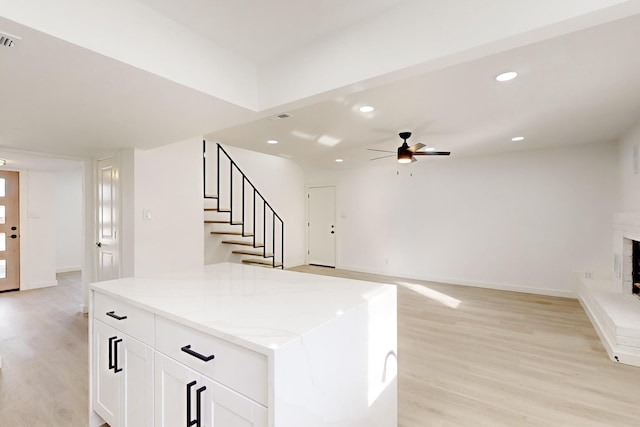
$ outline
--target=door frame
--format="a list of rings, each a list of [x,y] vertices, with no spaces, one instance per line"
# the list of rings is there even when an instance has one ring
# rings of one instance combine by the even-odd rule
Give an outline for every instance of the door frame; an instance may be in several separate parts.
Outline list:
[[[334,263],[334,268],[338,268],[339,250],[338,240],[340,235],[340,227],[338,223],[340,219],[338,215],[339,210],[338,191],[338,185],[334,183],[327,183],[325,184],[319,184],[305,185],[305,194],[308,198],[305,198],[305,222],[307,222],[307,226],[304,233],[305,237],[305,264],[309,266],[309,260],[310,240],[309,236],[310,232],[309,226],[310,218],[309,201],[308,197],[310,189],[324,187],[334,187],[335,202],[334,205],[335,210],[334,215],[337,234],[334,240],[334,254],[335,258]]]

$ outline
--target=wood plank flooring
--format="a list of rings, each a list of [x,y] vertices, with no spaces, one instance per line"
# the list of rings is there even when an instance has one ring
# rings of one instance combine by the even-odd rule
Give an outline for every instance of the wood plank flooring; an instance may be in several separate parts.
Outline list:
[[[398,284],[399,427],[482,426],[564,426],[571,427],[640,426],[640,368],[617,364],[610,361],[585,313],[577,300],[440,284],[309,266],[303,266],[292,270],[387,283]]]
[[[0,426],[43,427],[86,427],[88,423],[88,384],[87,317],[81,313],[82,291],[79,272],[58,274],[58,287],[0,294],[0,354],[2,358],[2,367],[0,371]]]
[[[575,300],[472,288],[343,271],[319,267],[304,266],[293,270],[398,284],[399,366],[399,427],[508,426],[565,426],[569,427],[640,426],[640,369],[614,363],[609,360],[580,304]],[[59,276],[59,287],[15,293],[0,294],[0,354],[3,358],[0,373],[0,426],[43,427],[86,427],[88,401],[87,318],[80,313],[82,294],[79,275],[66,273]]]

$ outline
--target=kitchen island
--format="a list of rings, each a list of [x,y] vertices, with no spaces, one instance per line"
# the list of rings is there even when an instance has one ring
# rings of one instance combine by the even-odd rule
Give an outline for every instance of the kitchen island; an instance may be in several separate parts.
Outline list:
[[[174,427],[195,425],[201,427],[391,427],[397,425],[397,331],[395,286],[227,263],[206,266],[196,271],[154,278],[135,277],[92,284],[90,304],[90,410],[94,427],[103,421],[114,427]]]

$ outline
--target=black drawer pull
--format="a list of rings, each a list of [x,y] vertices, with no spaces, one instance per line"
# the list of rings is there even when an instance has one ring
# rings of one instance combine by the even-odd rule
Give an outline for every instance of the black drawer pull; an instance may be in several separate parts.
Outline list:
[[[196,352],[192,350],[191,349],[191,345],[187,345],[183,347],[182,346],[181,350],[186,353],[199,359],[205,362],[207,362],[211,360],[215,357],[213,354],[208,356],[205,356]]]
[[[186,385],[186,392],[187,420],[186,427],[190,427],[198,421],[191,419],[191,388],[196,385],[196,381],[192,381]]]
[[[113,341],[118,338],[116,337],[118,336],[114,336],[109,338],[109,344],[108,361],[109,365],[108,366],[109,370],[114,369],[115,365],[113,361]]]
[[[116,319],[118,320],[122,320],[127,319],[127,316],[119,316],[115,314],[115,311],[109,311],[111,312],[107,312],[106,315]]]
[[[118,339],[114,341],[114,367],[114,373],[117,373],[122,371],[123,369],[118,367],[118,343],[122,342],[122,339]]]
[[[196,404],[197,411],[196,416],[196,427],[202,427],[202,398],[201,394],[206,390],[206,386],[202,386],[202,387],[196,390],[197,399]]]

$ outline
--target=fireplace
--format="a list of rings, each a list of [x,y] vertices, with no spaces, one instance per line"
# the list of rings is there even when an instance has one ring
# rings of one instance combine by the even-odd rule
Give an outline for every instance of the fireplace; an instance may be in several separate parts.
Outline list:
[[[632,293],[640,297],[640,242],[633,240],[632,243]]]
[[[578,296],[587,314],[590,318],[611,360],[640,367],[640,212],[615,214],[613,225],[613,274],[610,278],[594,279],[585,275],[578,288]]]

